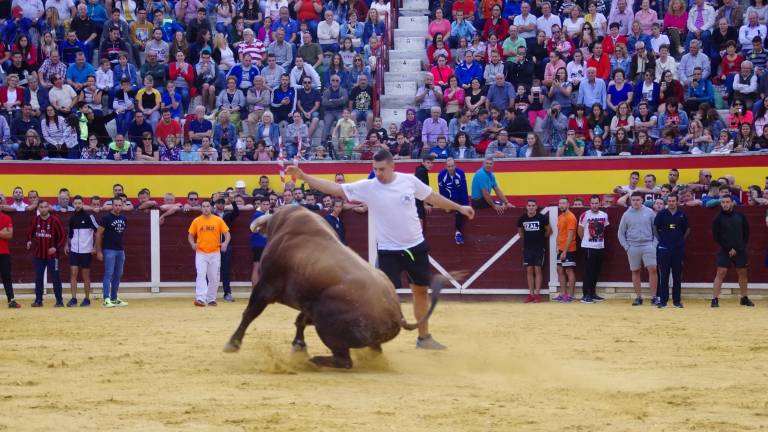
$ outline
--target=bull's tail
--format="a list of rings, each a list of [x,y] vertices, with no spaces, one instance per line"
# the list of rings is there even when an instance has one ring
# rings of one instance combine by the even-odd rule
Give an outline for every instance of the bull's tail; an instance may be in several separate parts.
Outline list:
[[[436,307],[440,296],[441,291],[446,283],[448,282],[448,278],[442,275],[437,275],[432,278],[430,285],[431,292],[430,299],[431,304],[427,312],[427,314],[415,323],[408,323],[404,317],[401,317],[400,323],[402,328],[409,331],[417,329],[419,325],[427,321]],[[455,278],[457,276],[452,274]]]

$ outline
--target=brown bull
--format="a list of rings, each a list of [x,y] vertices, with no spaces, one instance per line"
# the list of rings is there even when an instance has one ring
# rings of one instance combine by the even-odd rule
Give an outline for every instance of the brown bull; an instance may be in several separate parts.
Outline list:
[[[350,348],[370,348],[381,353],[381,345],[397,336],[402,328],[413,330],[418,324],[408,324],[403,317],[395,288],[384,273],[373,267],[349,248],[341,244],[328,223],[316,214],[300,206],[290,206],[270,215],[260,217],[251,224],[251,230],[262,229],[266,224],[266,234],[269,240],[261,259],[261,277],[254,287],[240,325],[224,348],[226,352],[238,352],[247,328],[253,320],[261,314],[268,304],[278,302],[300,311],[295,323],[296,335],[292,344],[294,350],[305,351],[304,330],[307,325],[314,325],[321,340],[332,351],[333,356],[311,358],[312,362],[319,366],[342,368],[351,368]],[[435,278],[432,288],[432,304],[428,313],[421,321],[428,319],[436,304],[444,278]]]

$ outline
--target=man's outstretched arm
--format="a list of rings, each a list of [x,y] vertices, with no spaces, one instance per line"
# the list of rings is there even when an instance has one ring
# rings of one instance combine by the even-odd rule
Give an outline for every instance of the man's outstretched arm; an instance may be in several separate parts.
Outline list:
[[[290,166],[286,168],[286,175],[295,177],[300,180],[308,184],[311,188],[330,195],[342,198],[347,198],[341,185],[332,181],[319,178],[304,173],[301,169],[296,166]]]

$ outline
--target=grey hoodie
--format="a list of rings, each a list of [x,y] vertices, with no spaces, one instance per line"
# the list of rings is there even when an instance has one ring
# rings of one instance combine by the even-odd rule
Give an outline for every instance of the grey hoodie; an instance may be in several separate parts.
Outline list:
[[[631,207],[624,213],[620,221],[618,237],[621,244],[625,250],[630,247],[657,246],[657,239],[654,226],[655,212],[647,207],[643,206],[637,210]]]

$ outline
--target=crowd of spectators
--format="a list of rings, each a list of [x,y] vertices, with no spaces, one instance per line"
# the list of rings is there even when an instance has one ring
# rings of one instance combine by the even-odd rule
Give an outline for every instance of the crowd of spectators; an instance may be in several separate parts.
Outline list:
[[[498,157],[574,156],[685,154],[722,154],[768,150],[768,137],[764,132],[768,122],[768,77],[766,71],[766,7],[762,1],[718,0],[634,0],[564,0],[527,2],[514,0],[434,0],[430,2],[430,21],[426,38],[428,63],[411,109],[398,131],[406,136],[407,145],[392,150],[405,157],[431,152],[440,157],[468,158],[490,152]],[[444,136],[448,151],[437,142]],[[717,112],[728,109],[727,116]]]
[[[324,144],[335,134],[337,143],[357,131],[358,121],[372,130],[374,106],[372,71],[381,52],[390,5],[385,0],[143,0],[15,0],[0,2],[0,159],[42,160],[47,158],[161,161],[246,161],[284,158],[326,159],[335,153]],[[359,146],[355,139],[349,153]]]
[[[38,160],[48,158],[162,161],[247,161],[297,157],[305,159],[370,159],[377,149],[387,148],[399,158],[418,158],[431,152],[438,158],[513,157],[684,154],[722,154],[768,150],[768,99],[766,5],[738,0],[603,1],[431,0],[425,46],[428,59],[412,105],[401,124],[381,124],[373,92],[375,65],[388,38],[388,0],[223,0],[133,1],[15,0],[0,3],[0,159]]]

